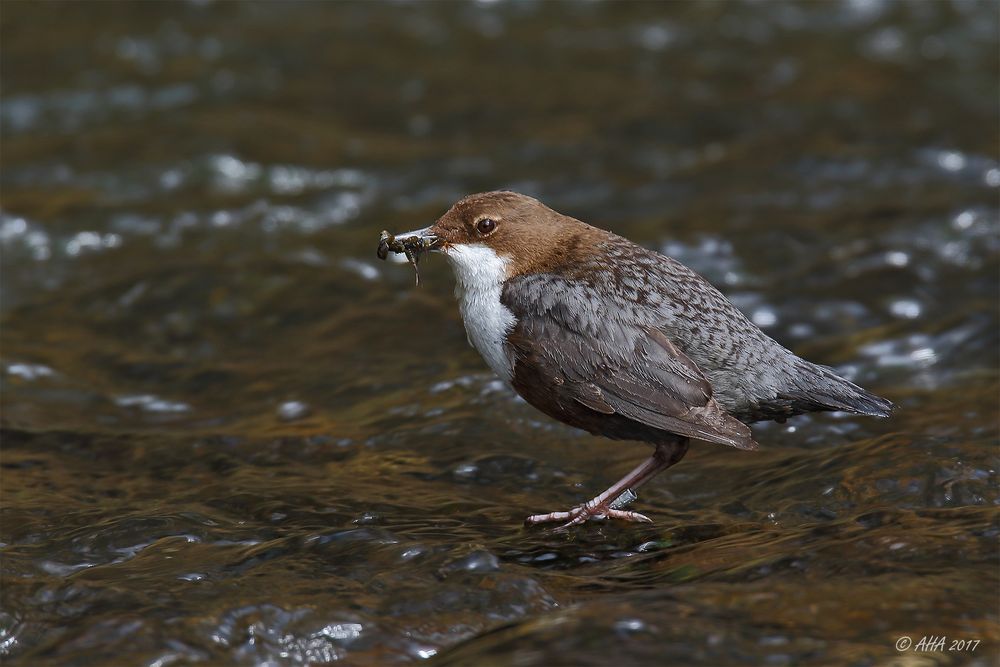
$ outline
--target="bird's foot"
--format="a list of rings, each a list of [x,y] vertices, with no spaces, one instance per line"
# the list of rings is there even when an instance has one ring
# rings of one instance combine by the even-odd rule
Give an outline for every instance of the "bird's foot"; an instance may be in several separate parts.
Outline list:
[[[572,526],[578,525],[590,520],[618,519],[627,521],[652,523],[651,519],[640,513],[621,509],[635,499],[635,494],[628,489],[620,497],[613,502],[595,502],[596,499],[567,511],[555,512],[544,514],[531,515],[525,519],[525,525],[532,526],[544,523],[567,521],[562,525],[555,530],[564,530]]]

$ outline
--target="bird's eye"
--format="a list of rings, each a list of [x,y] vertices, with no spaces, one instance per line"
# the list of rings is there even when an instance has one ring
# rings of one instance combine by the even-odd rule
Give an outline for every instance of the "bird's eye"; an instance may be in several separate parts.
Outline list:
[[[477,221],[476,226],[477,231],[482,235],[486,235],[494,231],[497,225],[496,221],[490,218],[483,218]]]

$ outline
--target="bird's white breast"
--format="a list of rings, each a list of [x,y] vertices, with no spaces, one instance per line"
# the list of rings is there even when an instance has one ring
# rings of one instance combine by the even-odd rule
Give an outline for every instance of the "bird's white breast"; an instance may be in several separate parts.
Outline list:
[[[500,301],[502,285],[506,277],[506,260],[484,244],[462,244],[448,247],[445,252],[456,276],[456,295],[459,301],[460,311],[470,344],[478,351],[493,371],[507,383],[512,379],[512,361],[505,349],[505,338],[516,322],[512,312]]]

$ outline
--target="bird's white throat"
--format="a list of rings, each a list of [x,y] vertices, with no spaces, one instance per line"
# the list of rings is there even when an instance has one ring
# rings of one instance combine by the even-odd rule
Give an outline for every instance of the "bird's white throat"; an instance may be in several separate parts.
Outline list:
[[[512,313],[500,300],[508,259],[500,256],[492,249],[482,244],[460,244],[449,246],[444,252],[452,267],[456,278],[456,295],[469,342],[481,355],[490,367],[500,378],[509,383],[512,378],[512,361],[505,349],[505,338],[516,322]]]

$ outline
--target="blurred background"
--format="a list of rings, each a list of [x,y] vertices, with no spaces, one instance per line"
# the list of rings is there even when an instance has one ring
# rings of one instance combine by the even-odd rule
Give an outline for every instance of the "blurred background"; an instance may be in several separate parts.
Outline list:
[[[0,178],[2,462],[0,654],[9,665],[353,664],[517,665],[992,665],[998,656],[998,238],[998,3],[847,0],[823,2],[308,2],[5,2],[0,9]],[[427,226],[465,193],[514,188],[565,212],[678,258],[711,279],[765,331],[803,356],[828,364],[900,406],[890,421],[828,414],[755,427],[762,450],[749,454],[703,443],[646,489],[636,505],[655,525],[591,524],[564,536],[520,527],[528,513],[566,508],[591,496],[648,455],[647,446],[592,438],[543,417],[498,383],[465,340],[445,262],[426,257],[418,289],[408,267],[375,260],[378,232]],[[981,642],[931,652],[897,651],[897,639],[927,635]]]

